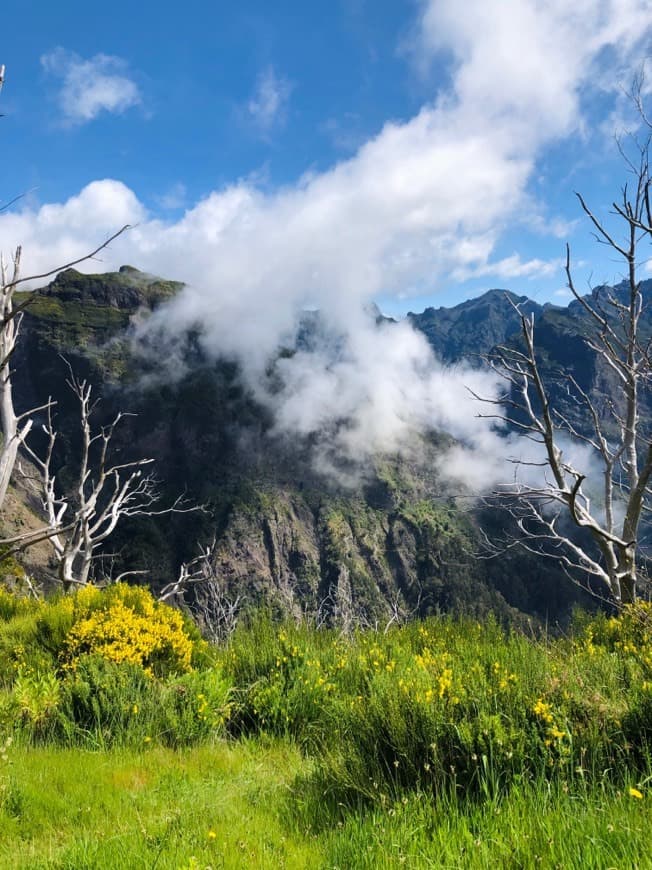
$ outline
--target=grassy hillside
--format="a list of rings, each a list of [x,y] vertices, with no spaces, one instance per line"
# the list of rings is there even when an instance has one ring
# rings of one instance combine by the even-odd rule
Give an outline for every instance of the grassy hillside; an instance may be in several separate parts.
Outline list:
[[[154,602],[145,590],[116,586],[42,603],[0,594],[0,863],[14,867],[402,867],[646,867],[652,778],[652,608],[642,604],[616,617],[578,621],[572,636],[553,640],[504,631],[496,623],[436,618],[383,632],[363,631],[347,637],[296,623],[280,625],[261,615],[241,626],[226,646],[212,647],[178,612]]]

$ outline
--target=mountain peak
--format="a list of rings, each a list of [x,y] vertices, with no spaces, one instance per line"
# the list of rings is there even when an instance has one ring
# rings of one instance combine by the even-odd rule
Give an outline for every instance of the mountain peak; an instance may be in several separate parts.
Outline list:
[[[118,272],[99,274],[84,274],[72,268],[61,271],[50,284],[40,292],[40,296],[55,297],[64,302],[73,302],[111,307],[124,310],[133,310],[143,306],[152,308],[179,292],[183,285],[179,282],[165,280],[148,274],[128,265],[123,265]]]
[[[540,313],[543,309],[539,304],[524,296],[519,296],[505,289],[493,288],[478,296],[450,308],[428,308],[421,314],[409,313],[407,317],[414,327],[423,332],[438,355],[446,362],[457,362],[466,356],[487,354],[498,344],[502,344],[519,329],[521,313]]]

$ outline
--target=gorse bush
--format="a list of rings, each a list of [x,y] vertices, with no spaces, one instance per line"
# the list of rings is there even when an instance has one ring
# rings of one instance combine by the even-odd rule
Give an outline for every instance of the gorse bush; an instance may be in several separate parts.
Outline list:
[[[230,710],[230,686],[219,669],[192,670],[194,664],[208,663],[208,647],[194,626],[178,611],[155,600],[147,589],[118,584],[102,590],[90,586],[70,595],[37,602],[0,593],[0,650],[7,653],[2,665],[2,680],[6,689],[0,696],[0,723],[32,741],[57,740],[67,744],[100,747],[115,745],[145,745],[154,741],[172,745],[188,744],[223,733]]]
[[[104,593],[90,587],[79,593],[76,604],[86,608],[84,615],[79,614],[66,635],[61,653],[62,662],[74,669],[80,656],[95,654],[116,664],[127,663],[139,665],[148,672],[160,676],[175,672],[182,673],[191,670],[193,643],[187,632],[181,613],[166,605],[155,601],[147,589],[117,584]]]
[[[177,610],[155,600],[148,589],[124,584],[115,584],[104,589],[88,586],[71,595],[58,596],[46,601],[35,601],[0,592],[0,651],[3,655],[0,664],[0,681],[10,685],[19,673],[54,668],[75,669],[78,658],[93,653],[115,663],[127,662],[138,665],[156,676],[188,672],[192,666],[206,659],[208,647],[191,621]]]

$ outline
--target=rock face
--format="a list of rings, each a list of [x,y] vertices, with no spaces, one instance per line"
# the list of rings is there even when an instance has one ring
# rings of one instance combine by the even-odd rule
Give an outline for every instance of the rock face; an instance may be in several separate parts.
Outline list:
[[[513,617],[514,607],[553,619],[569,607],[566,581],[514,557],[501,565],[476,560],[478,518],[455,509],[435,471],[445,436],[424,438],[419,462],[381,456],[345,488],[321,477],[313,468],[310,439],[295,439],[291,444],[275,435],[269,415],[246,390],[233,363],[206,361],[190,335],[184,352],[185,374],[176,383],[160,377],[156,362],[134,357],[128,335],[130,323],[169,299],[180,287],[124,266],[117,274],[86,276],[69,269],[42,291],[27,311],[15,366],[16,399],[22,409],[41,403],[51,395],[57,397],[60,437],[55,458],[61,483],[72,480],[79,436],[75,404],[64,385],[68,364],[94,384],[102,402],[97,421],[110,420],[117,410],[139,412],[124,421],[116,446],[125,457],[155,457],[164,503],[183,491],[205,511],[166,517],[137,519],[119,529],[111,542],[115,573],[129,569],[147,570],[149,582],[158,587],[174,578],[181,562],[195,556],[198,544],[215,539],[214,561],[222,589],[253,604],[264,602],[274,610],[289,613],[321,613],[343,622],[385,624],[395,611],[424,613],[458,608],[478,615],[490,609]],[[503,291],[492,291],[474,302],[410,317],[444,359],[453,360],[509,339],[519,322]],[[548,325],[555,348],[559,329],[571,329],[555,308]],[[299,341],[309,348],[310,330],[318,327],[318,315],[307,315]],[[550,315],[534,303],[518,300],[545,320]]]
[[[316,612],[322,605],[353,621],[376,624],[386,620],[392,603],[404,612],[432,612],[456,607],[479,613],[492,606],[507,613],[506,602],[486,585],[486,578],[478,576],[471,549],[474,531],[428,500],[411,504],[397,502],[390,510],[371,507],[361,494],[296,493],[274,487],[259,495],[249,504],[233,511],[219,540],[215,555],[216,568],[230,596],[243,593],[256,602],[265,601],[276,610],[293,613]]]
[[[534,313],[538,320],[543,308],[525,297],[519,297],[507,290],[493,289],[479,297],[450,308],[428,308],[421,314],[408,313],[408,318],[414,327],[425,335],[438,356],[445,362],[455,363],[464,359],[471,362],[477,359],[477,355],[488,354],[496,346],[504,343],[519,330],[519,315],[514,306],[518,304],[525,315]]]

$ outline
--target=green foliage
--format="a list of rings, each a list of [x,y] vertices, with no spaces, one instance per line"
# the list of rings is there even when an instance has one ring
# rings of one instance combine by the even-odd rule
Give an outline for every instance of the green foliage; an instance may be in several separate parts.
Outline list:
[[[21,603],[16,605],[14,615],[0,622],[0,685],[11,686],[18,674],[24,672],[34,672],[53,668],[56,662],[54,656],[42,644],[38,629],[38,617],[42,608],[26,599],[15,599]]]
[[[295,775],[303,762],[295,748],[285,745],[231,745],[224,742],[178,751],[150,745],[145,751],[138,749],[85,752],[44,746],[26,748],[13,744],[0,771],[0,867],[16,870],[125,870],[129,868],[155,868],[159,870],[202,870],[211,867],[311,870],[321,865],[322,847],[303,832],[293,832],[282,826],[278,815]]]
[[[36,295],[28,309],[31,316],[47,321],[64,323],[71,328],[78,327],[85,327],[89,329],[116,329],[126,326],[128,319],[124,312],[112,307],[104,305],[99,305],[87,302],[81,305],[76,301],[64,301],[54,296],[40,296]],[[19,297],[18,302],[23,301]]]
[[[508,795],[479,804],[469,804],[462,795],[442,797],[435,804],[427,794],[414,794],[369,813],[351,815],[324,839],[326,848],[325,866],[372,870],[403,867],[445,870],[485,870],[489,868],[563,868],[567,870],[602,870],[607,867],[646,867],[648,863],[646,833],[649,823],[649,806],[631,796],[628,788],[618,790],[607,787],[593,791],[580,787],[575,791],[566,783],[539,782],[515,789]]]
[[[582,853],[583,866],[644,866],[652,770],[652,699],[648,670],[648,607],[586,621],[571,638],[543,641],[503,630],[497,622],[436,618],[383,632],[360,632],[349,638],[299,625],[279,625],[263,614],[240,626],[227,646],[204,653],[203,665],[186,673],[147,671],[142,663],[88,653],[76,657],[74,668],[58,666],[57,651],[66,648],[66,628],[93,614],[108,614],[115,603],[149,612],[143,590],[115,589],[38,604],[0,600],[2,638],[21,636],[27,645],[0,694],[0,730],[9,737],[0,753],[0,864],[31,866],[133,866],[137,862],[165,867],[204,866],[233,851],[235,829],[242,844],[242,863],[273,867],[286,858],[295,866],[393,867],[397,866],[484,867],[496,862],[535,867],[548,854],[561,866],[576,866],[570,856]],[[75,757],[113,774],[92,797],[84,792],[86,773],[72,785]],[[77,833],[53,839],[46,820],[74,815],[78,806],[90,806],[89,817],[74,816]],[[135,830],[117,819],[144,813],[157,794],[166,794],[166,809]],[[29,779],[30,758],[49,751],[48,788]],[[124,834],[100,836],[99,804]],[[2,844],[7,833],[35,839],[19,854]],[[264,755],[291,752],[270,781]],[[226,780],[199,764],[217,764],[228,755],[233,761]],[[226,809],[234,800],[247,824],[243,830]],[[132,750],[128,769],[115,764],[122,747]],[[37,660],[33,647],[52,664],[30,669],[25,662]],[[283,851],[282,843],[310,843],[308,851]],[[57,746],[94,752],[66,756]],[[127,806],[116,797],[127,789],[131,796]],[[238,785],[238,764],[246,768],[245,780]],[[264,821],[267,828],[265,846],[258,836]],[[627,820],[627,837],[618,829]]]
[[[42,737],[50,734],[57,715],[61,696],[61,684],[52,670],[39,673],[21,673],[16,680],[13,690],[13,700],[19,720],[20,725],[28,730],[35,736]]]
[[[636,779],[627,780],[621,789],[606,784],[592,789],[578,781],[551,783],[544,780],[513,788],[510,793],[480,803],[467,801],[461,792],[434,800],[426,793],[408,793],[399,800],[368,812],[347,814],[338,825],[330,825],[330,816],[302,812],[301,795],[294,785],[297,775],[308,776],[311,764],[288,742],[252,741],[226,742],[177,751],[161,748],[83,752],[47,746],[26,749],[16,744],[4,747],[0,763],[0,866],[20,870],[45,870],[49,868],[93,868],[97,870],[150,866],[162,870],[198,870],[209,867],[302,868],[344,868],[373,870],[405,867],[482,870],[491,867],[520,868],[547,867],[574,870],[649,867],[649,799],[631,794],[647,788]]]
[[[491,620],[483,625],[469,620],[433,619],[384,633],[366,632],[347,640],[332,633],[287,626],[279,628],[263,618],[235,633],[225,663],[236,687],[238,701],[232,721],[233,730],[291,736],[318,754],[315,767],[303,785],[307,801],[330,806],[337,817],[346,807],[385,805],[410,793],[442,795],[460,792],[476,801],[494,799],[516,785],[543,777],[552,781],[581,777],[599,782],[605,776],[617,779],[622,772],[644,770],[649,762],[652,700],[645,655],[635,654],[626,641],[641,623],[627,613],[607,624],[611,645],[598,646],[595,636],[605,620],[597,619],[574,640],[536,641],[514,632],[507,633]]]
[[[76,745],[105,746],[141,743],[148,734],[151,721],[157,716],[160,708],[160,688],[158,683],[151,680],[140,666],[129,662],[118,664],[97,655],[88,655],[80,658],[74,671],[65,677],[62,683],[62,698],[59,710],[59,740]]]
[[[216,736],[223,736],[233,708],[231,683],[220,668],[211,668],[201,671],[196,671],[167,682],[162,688],[161,699],[162,721],[157,733],[165,745],[176,747],[192,745]]]
[[[38,608],[38,602],[31,598],[17,595],[10,592],[4,588],[0,588],[0,620],[7,622],[18,616],[33,614]],[[0,564],[4,565],[6,560],[3,560]]]
[[[625,606],[619,615],[608,618],[602,615],[587,623],[584,632],[584,639],[588,649],[599,646],[625,657],[631,657],[649,672],[652,679],[652,602],[640,601],[634,604]]]

